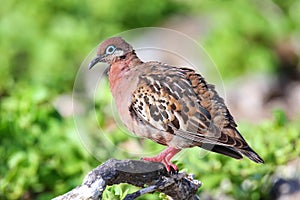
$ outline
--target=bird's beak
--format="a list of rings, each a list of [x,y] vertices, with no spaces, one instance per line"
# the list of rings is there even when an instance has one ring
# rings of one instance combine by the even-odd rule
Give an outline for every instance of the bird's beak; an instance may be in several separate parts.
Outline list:
[[[89,64],[89,69],[90,69],[99,62],[101,62],[104,56],[99,55],[93,59]]]

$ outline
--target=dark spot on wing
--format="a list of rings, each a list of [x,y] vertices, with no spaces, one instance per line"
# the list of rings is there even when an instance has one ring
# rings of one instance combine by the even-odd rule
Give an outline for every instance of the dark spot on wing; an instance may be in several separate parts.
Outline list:
[[[160,114],[154,114],[156,115],[151,115],[152,118],[156,121],[162,121],[163,119],[162,115]]]
[[[189,112],[189,109],[187,105],[185,103],[183,106],[183,111],[185,112]]]
[[[145,103],[148,104],[149,104],[149,97],[148,96],[144,96]]]
[[[162,111],[161,113],[164,118],[168,118],[168,115],[166,111]]]
[[[171,104],[171,108],[172,110],[176,110],[176,105],[175,104]]]
[[[165,110],[166,109],[165,106],[164,107],[161,103],[159,106],[159,109]]]
[[[167,130],[166,131],[172,134],[174,134],[174,131],[171,126],[167,126]]]
[[[156,106],[152,105],[150,105],[150,115],[153,116],[158,113],[158,108]]]
[[[180,125],[178,120],[175,116],[174,118],[175,119],[170,122],[174,125],[175,128],[180,129]]]

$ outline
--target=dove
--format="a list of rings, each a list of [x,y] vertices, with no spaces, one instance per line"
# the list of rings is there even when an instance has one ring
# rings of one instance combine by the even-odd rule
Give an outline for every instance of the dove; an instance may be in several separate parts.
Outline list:
[[[116,104],[117,110],[121,120],[129,131],[141,137],[147,138],[159,144],[167,146],[167,148],[155,157],[141,158],[147,161],[163,163],[168,171],[174,170],[178,172],[178,167],[171,162],[172,157],[183,149],[197,146],[207,150],[237,159],[241,159],[245,156],[257,163],[264,163],[263,159],[253,150],[245,140],[237,129],[237,125],[233,117],[224,102],[223,98],[218,95],[214,85],[207,83],[204,77],[191,68],[170,65],[156,61],[144,62],[140,60],[132,46],[120,37],[113,37],[106,40],[100,44],[97,50],[97,56],[89,63],[89,70],[100,62],[109,64],[108,76],[111,92]]]

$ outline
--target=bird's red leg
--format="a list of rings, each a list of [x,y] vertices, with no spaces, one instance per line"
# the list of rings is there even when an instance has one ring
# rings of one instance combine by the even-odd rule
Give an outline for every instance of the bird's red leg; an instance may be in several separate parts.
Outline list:
[[[174,155],[178,153],[181,149],[177,149],[172,147],[168,147],[158,155],[154,157],[144,158],[142,158],[142,160],[154,162],[159,162],[163,163],[168,171],[171,171],[171,167],[172,168],[176,171],[178,171],[178,167],[174,164],[170,162],[170,161]]]

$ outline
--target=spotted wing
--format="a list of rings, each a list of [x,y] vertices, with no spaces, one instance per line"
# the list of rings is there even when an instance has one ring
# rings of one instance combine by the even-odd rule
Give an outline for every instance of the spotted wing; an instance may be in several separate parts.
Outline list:
[[[160,66],[156,69],[154,65],[148,74],[140,77],[139,88],[133,93],[131,109],[135,112],[136,117],[143,121],[148,126],[177,135],[188,140],[192,143],[203,147],[203,144],[211,144],[216,146],[206,148],[210,150],[237,158],[241,158],[240,152],[256,162],[263,162],[261,158],[251,149],[236,128],[236,125],[222,98],[220,98],[212,85],[207,84],[201,75],[197,74],[194,70],[182,68],[175,68],[164,66]]]
[[[149,125],[163,131],[167,131],[168,132],[196,142],[217,143],[223,143],[219,140],[221,133],[214,124],[212,120],[211,115],[208,110],[201,105],[201,100],[195,92],[189,79],[186,78],[186,71],[175,68],[169,68],[163,73],[158,70],[152,69],[152,73],[140,77],[139,87],[137,89],[134,93],[132,99],[132,105],[131,105],[137,116]]]

